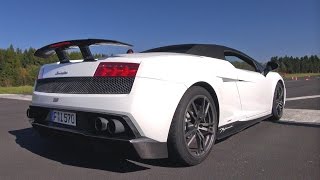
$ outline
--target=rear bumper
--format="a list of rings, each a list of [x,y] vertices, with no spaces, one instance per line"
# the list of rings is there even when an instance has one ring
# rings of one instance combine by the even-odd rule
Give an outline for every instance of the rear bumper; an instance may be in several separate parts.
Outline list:
[[[80,111],[97,113],[121,115],[126,116],[134,126],[141,136],[149,138],[161,142],[166,142],[172,119],[176,108],[182,96],[186,90],[186,86],[178,83],[146,78],[136,77],[130,94],[68,94],[35,92],[33,93],[32,104],[34,106],[52,109],[58,109],[70,111]]]
[[[137,138],[128,140],[111,138],[104,137],[100,136],[96,136],[91,134],[80,132],[74,130],[58,127],[52,127],[38,123],[33,122],[32,124],[33,128],[37,130],[41,134],[45,133],[46,134],[50,134],[50,136],[54,136],[58,135],[67,136],[72,138],[76,138],[91,143],[100,143],[104,145],[104,147],[123,150],[127,151],[134,150],[138,154],[140,158],[145,159],[154,159],[167,158],[168,156],[167,148],[167,144],[163,142],[158,142],[154,140],[148,138],[142,137]]]

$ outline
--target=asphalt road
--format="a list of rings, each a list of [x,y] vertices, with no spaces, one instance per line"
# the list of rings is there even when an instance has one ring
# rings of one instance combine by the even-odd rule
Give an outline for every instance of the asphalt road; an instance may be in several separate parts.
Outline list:
[[[0,99],[0,179],[124,179],[246,179],[320,179],[320,126],[295,123],[277,123],[265,121],[251,127],[216,144],[207,160],[201,164],[193,167],[177,167],[164,160],[151,160],[125,159],[115,153],[97,152],[80,144],[55,141],[50,141],[40,137],[30,126],[24,113],[30,102],[26,101]],[[293,82],[287,85],[289,95],[293,94],[301,96],[309,95],[308,91],[298,86],[290,90],[290,86],[296,86]],[[311,86],[311,91],[318,87]],[[297,104],[302,100],[296,100]],[[297,87],[301,91],[296,91]]]
[[[293,81],[295,80],[287,81],[285,82],[286,86],[287,93],[286,97],[288,98],[297,97],[320,95],[320,78],[313,78],[313,79],[306,81],[307,80],[303,80]],[[304,99],[299,100],[289,101],[286,102],[285,108],[298,109],[307,109],[320,110],[320,97],[316,98]]]
[[[287,98],[305,96],[316,95],[320,95],[320,77],[318,78],[314,78],[310,80],[299,80],[297,81],[293,80],[285,81],[285,83],[287,91]]]

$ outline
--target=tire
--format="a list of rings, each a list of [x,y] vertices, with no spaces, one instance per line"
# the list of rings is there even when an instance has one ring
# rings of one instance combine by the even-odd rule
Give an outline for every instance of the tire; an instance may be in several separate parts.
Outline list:
[[[198,164],[202,162],[209,154],[211,150],[216,138],[217,126],[218,124],[216,108],[215,104],[210,94],[207,90],[203,88],[198,86],[190,87],[183,96],[178,105],[173,118],[169,132],[168,139],[168,147],[169,159],[181,165],[190,166]]]
[[[279,81],[275,89],[273,100],[272,115],[271,120],[275,121],[279,120],[282,116],[283,115],[284,103],[284,87],[280,81]]]

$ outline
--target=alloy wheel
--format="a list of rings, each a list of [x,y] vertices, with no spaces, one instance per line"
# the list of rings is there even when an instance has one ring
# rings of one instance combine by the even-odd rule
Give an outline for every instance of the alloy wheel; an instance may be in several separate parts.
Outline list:
[[[278,84],[276,91],[276,111],[278,116],[281,116],[283,112],[284,102],[284,91],[283,86],[279,85]]]
[[[185,140],[186,146],[190,154],[196,157],[201,156],[207,153],[210,149],[212,145],[215,138],[216,133],[215,126],[215,122],[216,122],[214,114],[215,112],[211,103],[207,97],[202,95],[198,95],[191,100],[188,105],[185,113],[184,130]]]

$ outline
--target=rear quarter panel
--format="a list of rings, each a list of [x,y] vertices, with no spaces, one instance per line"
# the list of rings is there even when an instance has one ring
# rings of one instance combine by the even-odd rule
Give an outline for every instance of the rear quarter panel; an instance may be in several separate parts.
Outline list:
[[[150,78],[173,82],[179,84],[184,84],[187,89],[198,82],[204,82],[209,84],[214,90],[217,96],[220,108],[219,126],[226,124],[228,120],[240,115],[240,102],[237,90],[235,84],[228,84],[223,82],[222,77],[236,80],[237,76],[235,72],[235,68],[227,61],[207,57],[183,55],[175,56],[168,55],[168,56],[155,57],[141,62],[137,76],[146,78]],[[175,105],[174,111],[181,99],[175,99]],[[238,104],[235,106],[230,106],[230,104]],[[227,88],[231,85],[235,85],[231,88]],[[236,110],[232,108],[237,107]],[[172,117],[169,118],[171,122]],[[183,95],[184,91],[181,96]]]

